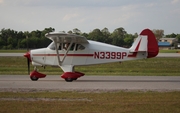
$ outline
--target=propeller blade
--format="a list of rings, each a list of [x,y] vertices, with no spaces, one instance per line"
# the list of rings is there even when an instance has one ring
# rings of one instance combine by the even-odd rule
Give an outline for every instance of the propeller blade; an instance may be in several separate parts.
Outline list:
[[[28,58],[27,59],[28,70],[28,74],[30,74],[30,64],[31,60],[30,51],[26,53],[25,52],[24,57]]]
[[[28,74],[30,74],[30,61],[28,57],[27,59],[28,70]]]

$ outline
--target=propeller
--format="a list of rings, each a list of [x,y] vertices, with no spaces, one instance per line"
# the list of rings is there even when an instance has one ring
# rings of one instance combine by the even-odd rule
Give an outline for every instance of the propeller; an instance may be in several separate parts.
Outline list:
[[[29,49],[28,36],[29,35],[26,35],[27,45],[27,50],[28,52],[24,54],[24,57],[28,58],[27,59],[28,70],[28,74],[30,74],[30,66],[31,58]]]
[[[28,74],[30,74],[30,60],[27,58],[28,70]]]
[[[28,74],[30,74],[30,64],[31,60],[30,51],[26,53],[25,52],[24,57],[28,58],[27,59],[28,70]]]

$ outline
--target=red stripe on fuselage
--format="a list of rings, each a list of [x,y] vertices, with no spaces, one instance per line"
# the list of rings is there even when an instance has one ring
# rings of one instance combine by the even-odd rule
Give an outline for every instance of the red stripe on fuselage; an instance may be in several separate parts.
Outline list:
[[[67,54],[67,56],[77,56],[82,57],[80,56],[87,57],[92,57],[94,55],[92,54]],[[33,56],[57,56],[57,54],[33,54]],[[66,54],[59,54],[59,56],[64,56]]]
[[[130,57],[136,57],[137,56],[137,52],[133,52],[133,54],[127,56]]]

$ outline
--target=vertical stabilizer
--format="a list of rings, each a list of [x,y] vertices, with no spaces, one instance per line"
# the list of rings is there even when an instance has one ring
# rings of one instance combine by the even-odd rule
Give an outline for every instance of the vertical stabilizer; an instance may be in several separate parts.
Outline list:
[[[136,39],[131,48],[130,47],[130,52],[133,53],[143,52],[147,52],[147,58],[149,58],[157,56],[157,55],[159,51],[158,44],[156,39],[152,31],[148,29],[144,29]]]
[[[147,29],[145,29],[139,34],[141,35],[149,37],[148,38],[148,51],[147,49],[148,54],[147,58],[156,57],[158,55],[159,51],[158,43],[157,42],[156,38],[154,34],[151,30]]]

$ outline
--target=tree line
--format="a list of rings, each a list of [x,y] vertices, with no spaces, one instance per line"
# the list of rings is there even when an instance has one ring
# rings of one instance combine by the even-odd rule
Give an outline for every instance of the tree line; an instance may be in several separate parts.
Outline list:
[[[45,35],[46,33],[55,31],[55,29],[51,27],[48,28],[45,28],[45,29],[41,31],[40,30],[30,31],[32,32],[27,31],[23,32],[21,31],[17,31],[10,29],[4,29],[6,28],[1,29],[0,34],[0,49],[26,49],[27,47],[27,46],[32,49],[36,48],[40,48],[47,47],[51,42],[52,41],[45,37]],[[88,40],[92,40],[110,44],[123,47],[130,47],[134,41],[135,37],[136,39],[138,35],[137,33],[133,34],[130,34],[126,32],[124,28],[120,27],[116,29],[112,32],[113,33],[109,32],[108,28],[105,28],[101,30],[99,29],[95,29],[92,31],[88,33],[83,33],[77,28],[74,29],[67,32],[67,33],[71,33],[83,36],[87,38]],[[174,34],[174,33],[164,36],[164,30],[154,29],[153,31],[157,39],[158,40],[163,37],[176,38],[178,39],[178,42],[180,42],[180,34]],[[64,32],[65,34],[65,31],[61,31]]]

